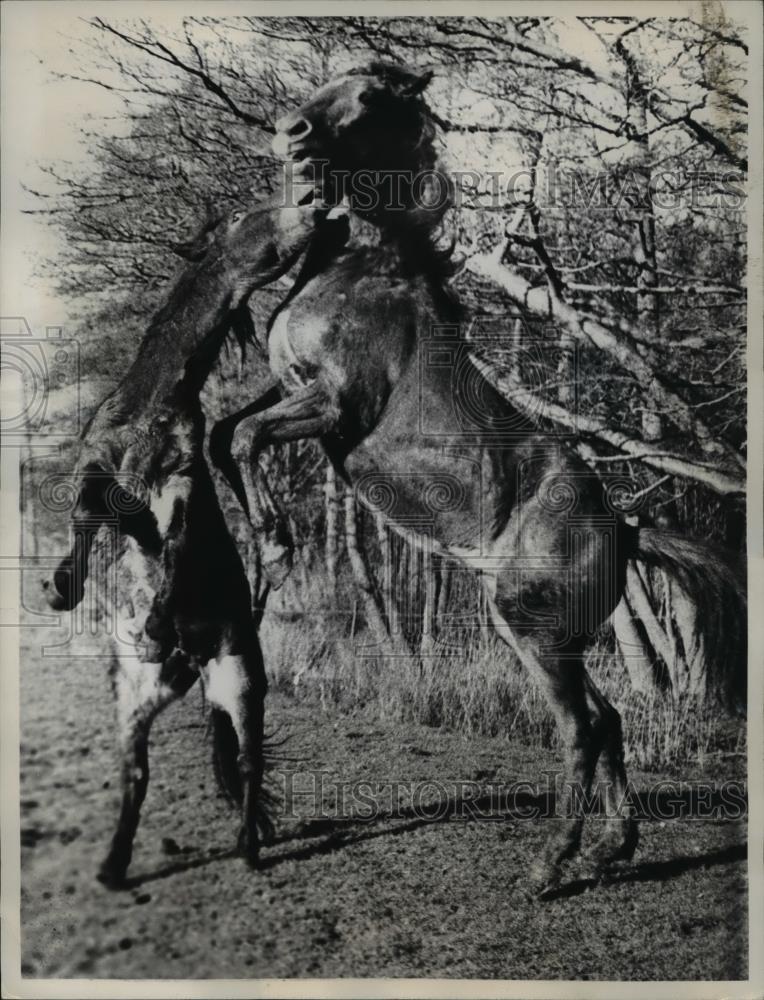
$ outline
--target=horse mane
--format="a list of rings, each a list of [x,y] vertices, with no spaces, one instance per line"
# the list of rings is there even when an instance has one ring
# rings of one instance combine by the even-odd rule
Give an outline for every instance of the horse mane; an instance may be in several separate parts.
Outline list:
[[[413,202],[402,212],[395,210],[375,217],[374,221],[382,232],[383,241],[391,238],[396,240],[404,260],[411,264],[412,268],[421,272],[423,261],[428,275],[439,281],[449,281],[456,271],[452,256],[455,244],[453,239],[447,247],[442,246],[442,223],[447,211],[453,204],[453,182],[443,167],[437,148],[438,126],[424,99],[419,95],[406,98],[403,107],[409,111],[402,114],[401,105],[397,103],[395,107],[396,125],[401,124],[402,140],[395,170],[408,171],[413,178],[431,173],[430,194],[436,178],[438,185],[445,185],[445,191],[439,187],[437,202],[431,205]],[[375,60],[363,66],[350,69],[346,75],[375,77],[392,90],[408,85],[417,72],[402,64],[380,60]]]
[[[404,85],[410,80],[414,71],[404,64],[385,60],[372,60],[365,65],[353,68],[347,71],[346,75],[351,76],[360,75],[380,77],[385,83],[396,85]]]

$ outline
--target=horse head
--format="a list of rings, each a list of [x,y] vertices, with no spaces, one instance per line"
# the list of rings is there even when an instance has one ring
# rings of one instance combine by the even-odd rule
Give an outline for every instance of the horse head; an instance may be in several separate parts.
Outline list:
[[[450,202],[450,184],[436,174],[435,127],[422,96],[433,75],[432,70],[418,71],[392,63],[376,62],[367,67],[351,71],[320,88],[310,100],[277,121],[273,147],[275,153],[295,163],[297,176],[313,175],[323,200],[335,204],[345,198],[357,215],[379,223],[424,206],[432,213],[437,200],[438,219]]]
[[[73,540],[70,553],[62,559],[52,576],[43,582],[48,602],[54,610],[72,610],[83,598],[93,544],[100,529],[106,525],[135,540],[145,555],[167,566],[166,551],[168,544],[177,542],[178,527],[184,525],[182,510],[190,495],[202,456],[204,418],[199,406],[173,407],[166,403],[135,419],[122,419],[115,410],[111,396],[98,410],[85,433],[74,474],[74,504],[70,516]]]
[[[178,312],[183,301],[201,294],[205,280],[209,284],[213,301],[223,293],[226,303],[235,307],[256,290],[275,281],[289,270],[309,245],[317,229],[325,220],[331,208],[316,196],[315,185],[295,175],[291,180],[288,199],[281,191],[263,203],[238,205],[225,213],[216,212],[208,203],[205,219],[196,233],[188,239],[172,244],[173,252],[185,260],[198,264],[197,268],[183,268],[163,308],[154,319],[164,321],[167,316]]]

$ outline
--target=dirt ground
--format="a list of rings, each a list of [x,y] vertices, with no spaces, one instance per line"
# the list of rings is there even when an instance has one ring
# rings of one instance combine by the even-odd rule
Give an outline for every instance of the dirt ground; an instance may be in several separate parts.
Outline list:
[[[93,877],[116,821],[117,785],[111,698],[104,665],[96,659],[55,659],[30,653],[22,657],[21,827],[22,831],[22,973],[28,977],[181,978],[328,977],[332,976],[646,980],[737,979],[747,978],[746,820],[697,818],[644,820],[636,859],[606,882],[595,885],[571,874],[558,898],[543,903],[527,898],[525,875],[542,844],[550,821],[523,818],[519,810],[499,801],[486,808],[484,822],[452,815],[425,818],[408,791],[419,787],[422,801],[432,801],[443,787],[421,782],[476,782],[488,786],[525,780],[537,784],[544,770],[557,766],[556,756],[492,739],[334,716],[274,696],[269,705],[270,724],[288,737],[275,780],[288,790],[306,793],[323,777],[323,813],[308,794],[286,795],[290,815],[281,815],[275,843],[263,852],[263,870],[251,873],[233,853],[236,819],[214,786],[201,695],[195,691],[161,718],[153,731],[151,783],[127,889],[113,893]],[[375,782],[378,816],[342,820],[331,782]],[[385,805],[388,783],[405,782],[399,819]],[[656,788],[664,802],[688,802],[693,796],[666,785]],[[632,774],[642,795],[659,786],[661,775]],[[697,780],[709,776],[708,769],[680,777]],[[733,776],[716,766],[714,781]]]

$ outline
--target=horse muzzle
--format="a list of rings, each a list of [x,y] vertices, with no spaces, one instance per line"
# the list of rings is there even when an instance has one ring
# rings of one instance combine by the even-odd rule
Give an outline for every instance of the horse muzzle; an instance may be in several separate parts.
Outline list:
[[[42,586],[46,600],[51,609],[55,611],[71,611],[78,605],[84,595],[84,584],[76,581],[75,574],[70,570],[59,568],[52,577],[42,580]]]

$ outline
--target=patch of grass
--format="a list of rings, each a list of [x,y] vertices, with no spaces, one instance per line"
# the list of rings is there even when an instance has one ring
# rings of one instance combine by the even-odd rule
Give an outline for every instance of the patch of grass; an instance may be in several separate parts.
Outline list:
[[[303,592],[302,605],[312,610],[288,617],[284,609],[291,606],[288,594],[278,599],[265,615],[260,635],[272,688],[296,699],[319,704],[323,709],[399,722],[410,721],[474,735],[498,736],[532,746],[557,747],[557,727],[543,695],[508,649],[488,628],[462,626],[449,631],[447,648],[439,644],[432,655],[391,655],[383,650],[365,628],[358,608],[342,614],[328,610],[324,587],[310,585],[314,602]],[[703,764],[711,757],[745,750],[745,723],[720,716],[716,708],[689,694],[643,696],[632,689],[625,669],[604,635],[588,655],[587,666],[597,686],[622,715],[627,763],[651,770],[692,762]]]

